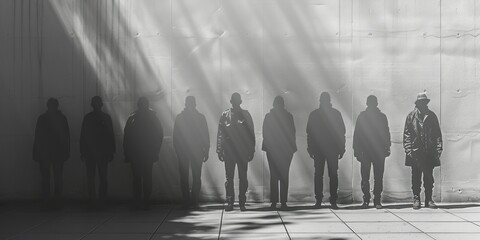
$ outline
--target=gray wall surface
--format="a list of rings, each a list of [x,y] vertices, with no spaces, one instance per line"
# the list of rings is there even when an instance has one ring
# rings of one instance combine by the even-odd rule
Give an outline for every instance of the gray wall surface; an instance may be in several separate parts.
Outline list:
[[[248,199],[256,201],[269,201],[269,172],[265,154],[261,149],[263,116],[270,110],[275,95],[282,95],[295,118],[298,149],[291,166],[290,201],[313,201],[313,161],[306,152],[306,124],[309,112],[318,107],[319,93],[329,91],[332,95],[333,105],[342,112],[347,128],[347,151],[339,166],[339,194],[341,202],[361,201],[359,162],[354,158],[351,146],[355,121],[370,93],[378,96],[380,109],[388,116],[392,138],[392,155],[387,159],[384,181],[384,201],[409,201],[412,196],[410,188],[410,169],[404,166],[402,135],[405,117],[413,109],[416,93],[426,90],[431,100],[430,107],[439,116],[444,136],[444,150],[441,167],[435,169],[435,183],[434,198],[438,201],[478,201],[480,197],[480,112],[477,104],[480,98],[480,2],[472,0],[168,0],[1,0],[0,8],[0,200],[37,198],[40,194],[40,176],[38,167],[31,157],[34,129],[37,116],[45,111],[45,102],[50,96],[59,98],[62,112],[68,117],[72,135],[72,155],[65,166],[65,197],[78,199],[86,197],[86,180],[85,167],[79,157],[78,141],[82,116],[90,110],[90,97],[100,94],[106,103],[106,110],[113,116],[117,139],[117,153],[109,171],[109,194],[112,198],[125,199],[131,196],[131,170],[124,161],[121,146],[123,127],[139,96],[146,95],[152,100],[154,109],[159,113],[166,135],[161,154],[163,159],[154,166],[154,199],[177,200],[180,196],[177,164],[171,141],[174,118],[183,108],[186,95],[196,95],[198,108],[207,118],[211,139],[210,159],[204,166],[202,196],[208,200],[221,200],[224,195],[224,166],[217,158],[214,150],[218,120],[222,111],[228,108],[230,94],[238,90],[244,98],[243,107],[249,110],[254,119],[257,144],[256,156],[249,167],[249,184]],[[328,180],[324,189],[328,193]]]

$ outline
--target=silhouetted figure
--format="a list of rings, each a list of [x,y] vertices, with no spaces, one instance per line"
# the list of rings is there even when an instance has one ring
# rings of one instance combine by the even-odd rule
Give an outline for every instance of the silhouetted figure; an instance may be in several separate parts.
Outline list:
[[[423,173],[423,178],[425,193],[425,207],[435,208],[437,207],[432,198],[433,187],[434,183],[433,170],[435,166],[440,166],[440,158],[443,148],[442,134],[437,116],[428,107],[428,103],[430,102],[425,93],[418,93],[415,104],[416,106],[414,110],[408,114],[405,124],[403,143],[406,154],[406,160],[405,165],[411,167],[412,171],[412,188],[414,196],[413,203],[413,208],[418,210],[421,206],[420,193]]]
[[[253,121],[249,112],[240,107],[242,100],[239,93],[233,93],[230,101],[232,107],[222,113],[219,122],[217,140],[217,153],[220,161],[225,161],[226,181],[225,185],[226,191],[226,201],[227,203],[226,210],[229,211],[233,210],[235,198],[234,194],[234,179],[235,167],[238,166],[239,184],[239,205],[241,211],[245,211],[246,193],[248,186],[247,175],[248,163],[253,159],[255,148],[255,137]]]
[[[289,170],[293,155],[297,150],[295,138],[296,131],[292,114],[286,110],[284,100],[281,96],[277,96],[274,100],[272,109],[266,114],[263,125],[263,139],[262,150],[266,151],[270,172],[271,205],[271,209],[275,209],[279,199],[279,181],[280,183],[280,200],[282,209],[286,209],[287,205],[289,178]]]
[[[368,208],[371,197],[370,192],[370,177],[371,167],[373,164],[374,176],[374,206],[378,209],[382,209],[381,200],[381,194],[383,190],[383,178],[385,162],[385,158],[390,155],[390,149],[391,143],[387,117],[378,107],[378,102],[376,96],[370,95],[367,99],[367,109],[359,114],[354,131],[353,142],[354,155],[361,164],[361,187],[363,194],[363,201],[362,208]]]
[[[196,109],[196,99],[192,96],[188,96],[185,101],[185,108],[176,118],[173,133],[173,144],[178,158],[182,193],[184,202],[183,203],[185,209],[191,204],[195,208],[199,208],[199,197],[201,186],[201,173],[203,163],[207,161],[209,157],[209,152],[210,144],[208,128],[205,116]],[[189,177],[190,166],[191,166],[192,176],[192,190],[190,194]]]
[[[103,102],[100,96],[94,96],[91,100],[91,104],[93,111],[85,115],[82,124],[80,139],[80,147],[81,159],[86,163],[87,177],[87,184],[90,203],[93,208],[95,205],[97,200],[95,183],[96,170],[98,169],[99,181],[99,191],[98,193],[99,207],[103,207],[105,203],[108,183],[107,182],[107,173],[108,163],[112,161],[115,150],[115,141],[112,120],[110,116],[102,111]]]
[[[329,93],[323,92],[320,97],[320,107],[312,112],[309,117],[307,125],[307,136],[308,152],[310,157],[314,159],[315,175],[314,183],[316,203],[315,206],[317,208],[321,207],[323,196],[323,178],[325,163],[327,162],[329,178],[330,178],[330,202],[332,208],[338,208],[336,202],[338,197],[337,193],[338,185],[338,160],[342,158],[345,151],[345,127],[341,112],[332,107]]]
[[[124,140],[123,144],[125,157],[125,161],[131,163],[133,174],[133,193],[135,205],[139,208],[142,204],[142,189],[143,191],[143,208],[148,210],[150,202],[149,202],[152,190],[152,171],[153,163],[159,160],[159,154],[163,139],[163,129],[161,124],[154,111],[150,109],[148,99],[145,97],[141,97],[138,101],[138,110],[129,117],[126,123],[124,131]]]
[[[36,124],[33,151],[33,159],[39,163],[42,179],[42,195],[45,205],[50,204],[50,177],[53,169],[54,191],[54,200],[55,207],[59,207],[63,188],[63,167],[64,163],[70,156],[70,136],[68,123],[66,117],[58,110],[59,104],[58,100],[54,98],[50,98],[47,102],[47,106],[48,110],[43,114],[39,116]]]

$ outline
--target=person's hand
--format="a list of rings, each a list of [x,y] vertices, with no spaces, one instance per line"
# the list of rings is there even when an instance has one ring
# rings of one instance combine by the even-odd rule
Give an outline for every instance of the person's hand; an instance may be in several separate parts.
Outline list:
[[[253,160],[254,156],[254,153],[252,153],[248,156],[248,160],[249,162]]]
[[[386,149],[385,153],[386,157],[390,156],[391,152],[390,148],[386,148]]]
[[[344,153],[340,153],[338,156],[338,160],[339,159],[343,158]]]
[[[223,152],[219,152],[218,155],[219,160],[223,162],[224,162],[224,156]]]
[[[309,156],[313,159],[315,158],[314,154],[310,153],[309,152]]]
[[[208,151],[204,154],[203,161],[204,163],[208,161],[209,157]]]

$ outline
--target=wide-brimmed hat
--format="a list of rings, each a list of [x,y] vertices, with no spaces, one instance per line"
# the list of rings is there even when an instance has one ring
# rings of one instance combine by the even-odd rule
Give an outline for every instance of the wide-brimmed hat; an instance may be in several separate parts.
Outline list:
[[[427,103],[430,102],[430,98],[429,100],[425,92],[422,92],[417,94],[417,98],[415,102],[416,103],[418,103],[420,101],[426,101]]]

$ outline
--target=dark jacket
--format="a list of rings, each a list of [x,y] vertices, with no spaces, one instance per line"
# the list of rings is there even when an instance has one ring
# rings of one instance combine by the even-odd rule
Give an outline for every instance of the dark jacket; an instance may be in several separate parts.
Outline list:
[[[86,114],[83,120],[82,125],[80,136],[80,150],[81,158],[88,161],[105,160],[109,161],[113,160],[113,155],[115,151],[115,141],[112,121],[111,117],[107,114],[101,111],[97,112],[93,111],[87,114]]]
[[[178,158],[191,158],[201,160],[203,160],[203,157],[209,152],[210,144],[208,128],[205,116],[196,110],[188,111],[190,110],[184,110],[177,116],[175,121],[173,133],[173,144]]]
[[[311,112],[307,124],[307,142],[309,154],[318,155],[341,154],[345,153],[345,135],[346,131],[343,119],[341,113],[330,105],[322,105],[319,108]]]
[[[293,116],[287,110],[283,109],[278,109],[272,108],[270,112],[266,114],[263,124],[263,139],[262,150],[269,152],[277,152],[282,155],[289,155],[294,153],[297,151],[296,140],[296,133]]]
[[[40,116],[39,117],[36,124],[34,141],[33,152],[33,160],[40,162],[53,162],[66,161],[70,155],[70,136],[68,123],[66,117],[58,110],[56,111],[48,111]]]
[[[123,143],[125,159],[126,162],[139,161],[149,161],[154,162],[158,161],[160,149],[163,141],[163,129],[161,124],[154,111],[147,110],[145,111],[137,111],[128,118],[124,131],[124,141]]]
[[[442,134],[437,116],[432,111],[428,110],[424,113],[424,118],[422,119],[420,111],[416,108],[408,114],[405,123],[403,143],[406,154],[405,166],[412,166],[416,160],[426,161],[422,163],[432,166],[440,166],[440,156],[443,150]],[[424,156],[419,158],[418,156]]]
[[[367,109],[359,114],[356,124],[353,137],[353,143],[354,155],[360,162],[365,154],[372,157],[375,159],[384,158],[388,156],[391,144],[390,134],[387,117],[376,107],[367,107]]]
[[[228,109],[222,113],[219,121],[217,139],[217,146],[216,153],[225,153],[226,150],[240,159],[248,161],[252,160],[255,149],[255,137],[253,120],[249,112],[243,109],[236,110],[232,109]]]

